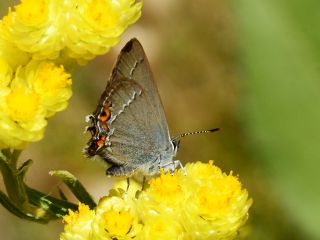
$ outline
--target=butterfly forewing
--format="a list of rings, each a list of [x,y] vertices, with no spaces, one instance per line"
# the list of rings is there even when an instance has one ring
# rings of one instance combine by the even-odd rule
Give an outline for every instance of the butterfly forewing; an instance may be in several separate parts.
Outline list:
[[[132,79],[142,86],[147,98],[149,99],[152,114],[149,114],[148,118],[150,118],[155,127],[152,129],[158,133],[154,137],[158,138],[159,144],[163,146],[169,147],[170,141],[169,133],[165,115],[158,90],[154,81],[147,57],[140,43],[137,39],[131,39],[125,46],[122,50],[118,58],[116,66],[113,71],[111,79],[120,77],[124,77]]]

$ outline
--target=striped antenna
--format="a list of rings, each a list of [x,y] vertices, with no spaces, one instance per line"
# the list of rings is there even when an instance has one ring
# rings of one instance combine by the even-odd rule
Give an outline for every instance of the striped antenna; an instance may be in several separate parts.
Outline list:
[[[197,131],[185,133],[183,133],[176,137],[173,138],[178,139],[179,139],[186,136],[205,133],[210,133],[215,132],[220,130],[220,128],[215,128],[213,129],[207,130]]]

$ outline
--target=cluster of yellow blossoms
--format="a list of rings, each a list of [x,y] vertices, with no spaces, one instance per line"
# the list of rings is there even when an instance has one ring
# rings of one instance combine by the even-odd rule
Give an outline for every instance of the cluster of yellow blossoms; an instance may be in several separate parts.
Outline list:
[[[47,118],[53,115],[55,112],[63,110],[67,106],[67,101],[71,95],[71,83],[70,74],[66,73],[62,66],[58,66],[51,62],[43,61],[30,61],[27,65],[19,66],[14,73],[11,67],[2,59],[0,59],[0,148],[11,147],[18,148],[23,147],[23,143],[40,140],[42,138],[44,129],[47,123]]]
[[[77,240],[140,239],[167,239],[171,240],[208,239],[214,240],[221,239],[233,239],[237,236],[239,229],[246,221],[248,217],[248,211],[252,203],[246,190],[242,188],[241,184],[236,176],[224,173],[210,161],[207,165],[199,162],[187,164],[185,168],[186,174],[180,169],[173,174],[167,173],[150,180],[148,185],[144,191],[141,185],[131,180],[128,188],[125,180],[118,182],[108,195],[101,199],[96,209],[90,210],[88,206],[80,204],[77,212],[69,211],[69,215],[64,217],[65,227],[64,231],[60,236],[60,240]]]
[[[71,96],[71,77],[63,65],[69,66],[75,63],[83,64],[94,57],[105,53],[118,42],[120,36],[128,26],[136,21],[141,15],[142,2],[137,2],[133,0],[21,0],[20,4],[16,5],[13,9],[9,8],[8,14],[0,21],[0,149],[7,148],[23,148],[26,143],[40,140],[43,136],[48,117],[66,108],[68,100]]]

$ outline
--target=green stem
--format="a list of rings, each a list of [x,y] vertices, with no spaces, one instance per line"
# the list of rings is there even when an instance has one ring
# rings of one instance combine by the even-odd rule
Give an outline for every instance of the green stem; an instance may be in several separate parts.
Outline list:
[[[17,167],[17,165],[18,159],[22,151],[20,150],[13,150],[12,154],[11,155],[11,162],[9,163],[12,168],[12,169],[16,169]]]
[[[6,149],[7,150],[2,150],[2,157],[0,157],[0,168],[3,178],[6,189],[10,199],[17,207],[22,207],[28,200],[22,180],[19,176],[19,173],[16,167],[17,163],[17,157],[19,156],[20,152],[21,151],[14,151],[12,152]]]

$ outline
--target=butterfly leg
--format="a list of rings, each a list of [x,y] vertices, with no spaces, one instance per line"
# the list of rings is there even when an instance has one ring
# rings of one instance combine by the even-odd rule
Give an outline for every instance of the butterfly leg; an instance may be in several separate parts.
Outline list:
[[[128,192],[130,185],[130,178],[127,178],[127,185],[126,192]]]
[[[143,191],[145,188],[146,182],[146,178],[147,177],[143,176],[143,179],[141,191]]]
[[[185,176],[187,175],[186,171],[183,165],[180,160],[176,160],[174,161],[175,167],[181,166],[180,167],[180,168]]]
[[[180,160],[174,160],[174,161],[167,163],[163,165],[160,165],[160,168],[163,168],[165,172],[171,171],[172,173],[173,174],[175,170],[178,166],[181,168],[184,173],[185,176],[186,174],[186,172]]]
[[[181,170],[185,176],[187,175],[184,167],[180,160],[174,160],[172,164],[174,166],[174,170],[175,169],[179,166]]]

